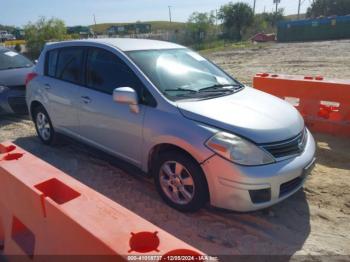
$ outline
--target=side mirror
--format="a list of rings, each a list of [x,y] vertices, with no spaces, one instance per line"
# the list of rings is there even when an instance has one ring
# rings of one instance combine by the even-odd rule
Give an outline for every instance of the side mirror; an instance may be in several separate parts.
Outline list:
[[[128,104],[130,108],[131,112],[138,113],[139,113],[138,98],[138,96],[135,90],[129,87],[118,87],[120,88],[115,88],[113,92],[113,100],[118,103],[121,103]]]

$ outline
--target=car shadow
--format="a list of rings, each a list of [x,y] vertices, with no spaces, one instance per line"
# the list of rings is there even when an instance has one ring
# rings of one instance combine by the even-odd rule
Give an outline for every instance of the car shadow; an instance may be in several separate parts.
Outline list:
[[[242,256],[237,260],[236,261],[289,261],[294,254],[302,249],[306,240],[311,232],[310,219],[310,212],[306,197],[306,193],[301,189],[293,195],[285,200],[271,207],[257,211],[242,213],[210,207],[210,211],[217,215],[218,217],[222,217],[231,221],[236,221],[237,227],[243,231],[243,241],[241,240],[244,247],[241,251]],[[219,254],[220,261],[232,261],[230,256],[223,256]],[[245,234],[249,236],[247,242]],[[253,254],[259,254],[262,256],[256,256]]]
[[[27,115],[8,114],[0,114],[0,128],[14,123],[15,122],[20,122],[24,120],[29,120],[29,116]]]
[[[319,133],[314,133],[315,140],[317,141],[317,159],[318,163],[322,164],[327,167],[348,170],[350,170],[350,154],[349,150],[350,146],[350,139],[343,138]]]
[[[195,213],[181,213],[171,208],[164,203],[156,192],[153,181],[140,170],[123,161],[108,155],[100,151],[70,139],[65,139],[61,145],[53,147],[43,145],[38,138],[31,136],[16,139],[14,143],[107,197],[186,242],[208,254],[220,257],[220,261],[232,261],[232,255],[266,255],[266,259],[283,258],[284,261],[301,249],[310,233],[310,212],[303,189],[281,203],[264,210],[247,213],[240,213],[217,209],[209,206]],[[246,256],[235,256],[234,260],[246,259]],[[260,256],[249,256],[249,260],[263,258]],[[284,255],[281,257],[269,257],[272,255]]]
[[[53,146],[44,145],[37,136],[21,137],[12,142],[24,149],[66,173],[67,173],[71,170],[69,165],[60,165],[60,161],[57,162],[55,157],[51,157],[54,155],[61,156],[61,154],[65,155],[65,153],[71,153],[77,156],[82,156],[83,159],[87,158],[93,164],[100,164],[106,162],[107,164],[122,170],[132,176],[144,179],[148,177],[149,179],[149,176],[141,170],[133,165],[123,160],[106,153],[102,151],[85,144],[78,141],[62,135],[59,135],[59,143]],[[52,151],[53,155],[48,152]]]

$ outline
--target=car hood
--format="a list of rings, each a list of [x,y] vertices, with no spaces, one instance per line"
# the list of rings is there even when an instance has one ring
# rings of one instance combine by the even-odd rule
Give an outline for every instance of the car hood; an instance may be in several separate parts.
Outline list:
[[[280,141],[288,139],[299,134],[304,127],[304,123],[303,119],[297,110],[291,105],[281,99],[271,95],[249,87],[245,87],[244,89],[234,94],[212,99],[191,101],[187,100],[177,101],[177,105],[183,115],[187,118],[213,126],[241,136],[249,139],[257,143],[268,143]]]
[[[33,71],[33,67],[30,67],[26,68],[20,68],[5,70],[0,70],[0,85],[9,86],[20,86],[25,84],[26,75],[32,71]]]

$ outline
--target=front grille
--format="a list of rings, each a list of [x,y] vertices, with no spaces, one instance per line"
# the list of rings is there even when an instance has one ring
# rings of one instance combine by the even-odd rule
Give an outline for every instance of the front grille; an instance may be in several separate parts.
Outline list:
[[[263,148],[276,158],[283,158],[299,154],[304,150],[307,139],[307,133],[305,128],[302,132],[295,137],[292,138],[281,142],[274,143],[262,145]]]
[[[18,85],[14,86],[9,86],[7,87],[11,90],[15,90],[24,91],[25,89],[25,85]]]
[[[304,179],[304,176],[300,176],[294,179],[284,183],[280,185],[280,188],[279,197],[282,197],[293,191],[301,185]]]
[[[26,104],[25,97],[9,97],[8,100],[8,102],[11,108],[14,112],[14,113],[19,114],[27,114],[28,112],[27,106]]]

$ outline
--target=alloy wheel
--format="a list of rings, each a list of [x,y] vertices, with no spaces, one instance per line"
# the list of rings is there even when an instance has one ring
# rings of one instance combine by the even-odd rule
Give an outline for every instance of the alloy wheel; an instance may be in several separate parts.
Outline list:
[[[175,161],[166,161],[161,167],[159,174],[159,178],[161,187],[163,191],[170,200],[174,203],[184,205],[189,203],[193,199],[195,192],[195,186],[193,178],[189,171],[180,163]]]
[[[37,129],[39,134],[43,140],[47,141],[50,139],[51,133],[51,129],[49,121],[47,117],[44,113],[40,112],[39,111],[36,117],[36,123]]]

